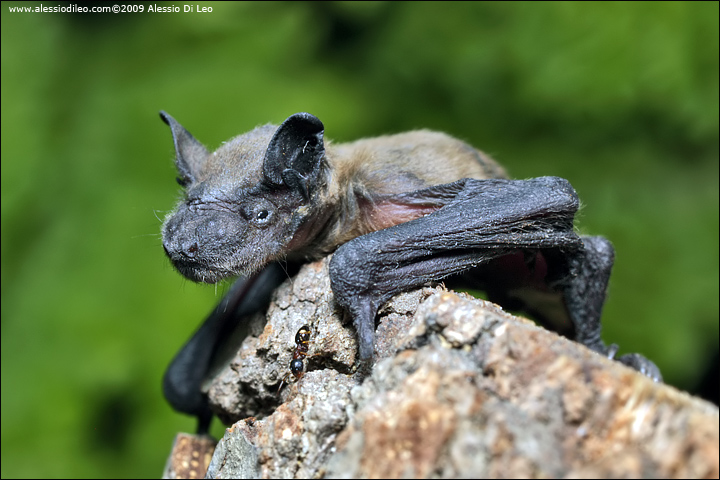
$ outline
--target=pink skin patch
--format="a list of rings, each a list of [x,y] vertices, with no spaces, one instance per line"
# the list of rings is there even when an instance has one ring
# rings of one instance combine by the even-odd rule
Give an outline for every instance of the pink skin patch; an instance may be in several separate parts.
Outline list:
[[[410,205],[388,201],[383,201],[374,205],[367,215],[367,220],[374,230],[378,230],[386,228],[418,218],[425,216],[439,209],[439,206]]]

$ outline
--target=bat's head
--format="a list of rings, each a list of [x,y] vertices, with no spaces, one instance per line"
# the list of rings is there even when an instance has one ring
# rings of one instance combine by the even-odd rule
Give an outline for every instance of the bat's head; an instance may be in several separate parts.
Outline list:
[[[184,196],[175,209],[166,219],[162,229],[164,249],[174,265],[183,275],[192,280],[213,283],[230,276],[253,273],[272,261],[286,256],[290,251],[301,247],[307,236],[307,228],[302,228],[315,212],[317,202],[312,202],[326,183],[327,167],[323,138],[324,127],[320,120],[306,112],[290,116],[280,127],[265,125],[225,143],[212,154],[183,127],[168,114],[161,112],[161,118],[171,127],[176,153],[176,164],[179,174],[178,181],[184,189]]]

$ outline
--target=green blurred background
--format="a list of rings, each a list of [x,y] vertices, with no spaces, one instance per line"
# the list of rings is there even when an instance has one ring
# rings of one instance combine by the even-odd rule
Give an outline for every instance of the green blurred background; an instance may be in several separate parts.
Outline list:
[[[421,127],[444,130],[487,151],[503,163],[515,178],[555,175],[570,179],[584,203],[577,225],[584,234],[604,234],[616,245],[616,262],[604,318],[606,341],[618,342],[623,352],[640,351],[658,363],[670,384],[693,391],[718,345],[718,3],[345,3],[209,3],[213,13],[136,13],[114,14],[10,13],[13,2],[2,2],[2,477],[158,477],[176,431],[192,431],[195,421],[172,412],[162,398],[159,381],[169,360],[216,302],[224,289],[192,284],[175,272],[164,256],[159,235],[160,222],[178,196],[170,132],[156,113],[164,108],[209,147],[266,122],[278,123],[294,112],[309,111],[326,123],[326,137],[340,141]]]

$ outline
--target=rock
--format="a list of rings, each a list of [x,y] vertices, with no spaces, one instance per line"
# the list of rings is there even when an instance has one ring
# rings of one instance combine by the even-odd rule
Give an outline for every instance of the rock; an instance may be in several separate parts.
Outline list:
[[[174,440],[171,452],[167,460],[163,473],[162,478],[166,479],[185,478],[200,478],[204,477],[210,463],[216,443],[216,440],[206,435],[196,435],[185,433],[178,433]]]
[[[208,476],[260,476],[264,478],[349,477],[622,477],[718,477],[718,407],[651,380],[580,345],[503,311],[496,305],[439,287],[422,289],[396,296],[381,309],[376,334],[376,363],[369,374],[355,371],[355,333],[349,321],[334,301],[327,276],[327,259],[305,266],[296,277],[279,288],[267,313],[267,323],[259,336],[246,338],[233,360],[211,382],[208,392],[213,408],[226,423],[234,423],[217,448]],[[306,323],[313,331],[303,378],[279,388],[293,355],[295,332]],[[240,470],[228,466],[244,464]]]

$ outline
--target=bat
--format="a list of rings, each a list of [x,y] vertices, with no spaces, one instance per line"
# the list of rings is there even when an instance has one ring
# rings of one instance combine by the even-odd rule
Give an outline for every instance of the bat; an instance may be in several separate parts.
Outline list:
[[[323,122],[309,113],[292,114],[280,126],[264,125],[230,140],[211,153],[168,113],[159,114],[172,131],[179,182],[184,196],[162,224],[163,248],[176,269],[191,281],[213,283],[238,275],[238,281],[172,361],[162,382],[165,396],[174,409],[199,417],[199,431],[205,431],[212,415],[200,386],[223,337],[249,315],[266,307],[272,292],[286,276],[280,263],[298,264],[334,253],[329,267],[332,292],[351,317],[357,334],[359,362],[367,366],[373,361],[375,318],[380,307],[394,295],[446,278],[460,278],[487,292],[489,299],[505,307],[523,311],[600,354],[614,358],[618,346],[602,342],[600,319],[615,253],[610,242],[601,236],[581,237],[574,231],[574,217],[580,202],[569,181],[554,176],[512,181],[492,158],[460,140],[439,132],[420,130],[336,144],[325,140]],[[654,363],[639,354],[626,354],[616,359],[660,382],[662,376]]]

